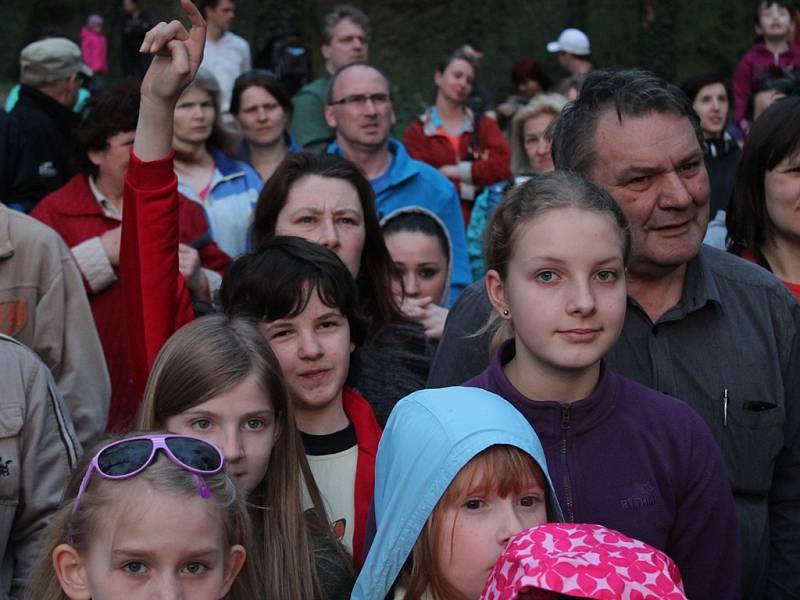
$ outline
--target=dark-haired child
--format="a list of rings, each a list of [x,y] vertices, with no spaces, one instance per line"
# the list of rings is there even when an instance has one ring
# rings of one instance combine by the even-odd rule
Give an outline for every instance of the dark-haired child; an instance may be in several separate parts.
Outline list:
[[[350,354],[365,337],[365,323],[357,311],[358,302],[355,282],[346,266],[330,249],[298,237],[276,236],[262,245],[257,252],[238,258],[226,274],[221,291],[221,301],[228,316],[252,316],[262,320],[262,331],[279,361],[294,408],[297,425],[301,432],[309,464],[326,505],[335,532],[348,550],[352,551],[357,564],[361,562],[367,518],[374,486],[374,463],[381,431],[371,407],[363,397],[345,385],[350,367]]]
[[[742,57],[736,70],[733,81],[734,113],[734,122],[746,132],[750,125],[747,121],[748,103],[752,94],[757,90],[762,82],[768,79],[779,79],[800,68],[800,45],[793,43],[793,7],[791,2],[784,0],[775,1],[757,0],[755,4],[754,21],[756,34],[763,39],[755,43]]]

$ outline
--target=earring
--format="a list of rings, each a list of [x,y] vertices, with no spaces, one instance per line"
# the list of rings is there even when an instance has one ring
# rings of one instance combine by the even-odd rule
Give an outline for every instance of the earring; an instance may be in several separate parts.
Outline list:
[[[503,309],[502,314],[507,317],[511,314],[510,313],[509,309],[505,308],[507,309]]]

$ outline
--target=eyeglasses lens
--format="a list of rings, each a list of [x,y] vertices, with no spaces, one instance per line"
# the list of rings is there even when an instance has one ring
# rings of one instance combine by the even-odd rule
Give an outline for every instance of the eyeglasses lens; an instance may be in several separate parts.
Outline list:
[[[153,447],[152,441],[144,439],[122,441],[107,448],[97,456],[97,463],[100,470],[105,476],[116,477],[128,475],[143,467],[149,458]]]
[[[188,466],[199,471],[211,473],[218,471],[222,467],[219,453],[210,445],[200,440],[180,437],[166,438],[165,443],[174,456]]]

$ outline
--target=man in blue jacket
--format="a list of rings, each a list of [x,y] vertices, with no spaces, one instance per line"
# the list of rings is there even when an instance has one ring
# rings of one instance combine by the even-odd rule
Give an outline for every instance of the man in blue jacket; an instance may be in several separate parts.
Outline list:
[[[328,148],[328,152],[338,154],[355,163],[370,181],[376,196],[377,209],[380,217],[405,206],[421,206],[436,214],[447,228],[453,244],[453,266],[449,300],[451,304],[462,290],[471,282],[466,246],[465,230],[457,192],[451,182],[431,166],[411,158],[400,141],[390,137],[391,128],[395,121],[388,79],[380,70],[363,62],[356,62],[343,67],[335,73],[331,82],[325,114],[327,124],[336,130],[336,140]]]

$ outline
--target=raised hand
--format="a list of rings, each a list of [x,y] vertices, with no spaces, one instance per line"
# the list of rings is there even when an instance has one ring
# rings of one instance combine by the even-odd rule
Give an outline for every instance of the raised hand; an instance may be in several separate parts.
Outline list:
[[[180,21],[174,20],[169,23],[160,22],[146,34],[140,52],[154,55],[150,66],[144,77],[141,90],[143,98],[168,102],[174,102],[194,77],[202,61],[206,30],[206,24],[198,9],[191,0],[181,0],[181,5],[191,24],[189,32]]]
[[[181,0],[181,5],[191,24],[191,28],[188,32],[180,21],[174,20],[169,23],[161,22],[147,33],[140,51],[155,55],[142,82],[140,109],[133,151],[138,158],[147,162],[164,158],[170,154],[172,147],[173,117],[175,105],[184,89],[191,83],[202,61],[206,30],[205,20],[191,0]]]

